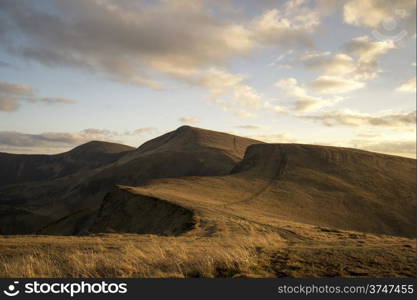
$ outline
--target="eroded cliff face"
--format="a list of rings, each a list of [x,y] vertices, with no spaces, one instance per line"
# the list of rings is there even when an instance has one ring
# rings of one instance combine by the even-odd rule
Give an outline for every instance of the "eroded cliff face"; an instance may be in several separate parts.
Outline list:
[[[134,194],[123,188],[117,188],[106,195],[101,206],[89,231],[91,233],[107,233],[111,232],[166,235],[180,235],[194,228],[195,222],[194,215],[192,211],[181,206],[164,200],[147,196]]]

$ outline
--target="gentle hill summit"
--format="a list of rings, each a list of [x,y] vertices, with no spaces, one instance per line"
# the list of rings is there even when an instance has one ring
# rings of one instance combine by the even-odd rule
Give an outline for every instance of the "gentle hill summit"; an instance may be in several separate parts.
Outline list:
[[[101,153],[120,153],[130,151],[136,149],[133,147],[121,144],[101,141],[91,141],[89,142],[76,147],[68,152],[66,153],[73,156],[76,155],[85,155]]]
[[[11,184],[21,183],[35,181],[40,181],[62,177],[82,171],[90,170],[115,161],[130,151],[135,149],[132,147],[120,144],[98,141],[92,141],[77,147],[67,152],[54,155],[36,155],[16,154],[0,153],[0,186]]]
[[[182,126],[177,129],[147,142],[140,146],[137,151],[141,153],[154,153],[168,150],[171,151],[180,151],[195,152],[203,150],[212,149],[222,150],[232,157],[236,157],[240,160],[243,156],[248,146],[252,144],[257,144],[262,142],[225,133],[188,126]]]

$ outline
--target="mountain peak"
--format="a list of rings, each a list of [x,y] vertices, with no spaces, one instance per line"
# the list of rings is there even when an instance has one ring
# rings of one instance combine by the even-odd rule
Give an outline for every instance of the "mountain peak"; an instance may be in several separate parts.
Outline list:
[[[263,143],[259,141],[222,132],[185,125],[145,143],[137,149],[141,152],[156,151],[156,152],[168,150],[173,151],[189,151],[193,152],[208,148],[221,150],[235,152],[237,156],[243,156],[247,146],[256,143]]]

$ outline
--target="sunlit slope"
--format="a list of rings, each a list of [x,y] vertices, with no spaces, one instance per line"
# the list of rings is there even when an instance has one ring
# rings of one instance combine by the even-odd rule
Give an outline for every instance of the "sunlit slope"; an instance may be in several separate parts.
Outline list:
[[[249,147],[242,162],[235,167],[230,175],[211,177],[196,177],[154,180],[143,186],[131,189],[134,194],[149,195],[190,207],[204,217],[224,224],[226,216],[239,216],[253,221],[271,225],[287,221],[350,230],[393,235],[415,236],[416,180],[416,171],[415,160],[345,148],[292,144],[260,144]]]

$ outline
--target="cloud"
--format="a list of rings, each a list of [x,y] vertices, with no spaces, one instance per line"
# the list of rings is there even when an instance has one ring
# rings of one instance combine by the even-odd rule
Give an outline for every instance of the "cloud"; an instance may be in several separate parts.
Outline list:
[[[210,68],[197,80],[199,85],[203,86],[209,89],[211,97],[215,98],[228,97],[232,98],[236,105],[242,107],[258,107],[262,105],[261,96],[255,89],[248,85],[243,83],[247,79],[243,76],[238,74],[233,74],[225,70],[216,68]]]
[[[80,68],[102,73],[115,80],[156,88],[164,88],[164,82],[160,75],[181,80],[190,76],[184,76],[212,67],[224,67],[231,58],[248,54],[255,49],[266,47],[311,46],[313,34],[320,22],[318,13],[302,1],[291,1],[276,8],[263,11],[260,15],[254,17],[234,18],[226,11],[220,11],[227,6],[217,5],[210,1],[156,1],[152,3],[147,1],[117,1],[113,0],[95,1],[74,0],[70,1],[59,1],[45,0],[46,5],[40,7],[31,1],[20,1],[4,0],[1,4],[2,18],[0,40],[8,53],[50,66],[64,66]],[[214,15],[213,8],[220,12]]]
[[[93,137],[101,139],[104,138],[104,139],[113,138],[119,138],[125,136],[139,136],[151,134],[158,132],[157,128],[153,127],[142,127],[144,128],[139,128],[122,132],[114,131],[106,129],[89,128],[84,130],[80,131],[80,134],[89,138],[93,138]]]
[[[0,81],[0,111],[13,111],[17,110],[22,102],[28,102],[35,103],[37,102],[51,104],[55,104],[59,103],[70,104],[76,103],[76,101],[71,99],[63,98],[38,97],[33,89],[28,86],[24,84],[20,84],[10,83],[4,81]]]
[[[246,83],[247,77],[241,74],[233,74],[224,69],[212,67],[206,70],[195,72],[191,74],[183,75],[183,80],[187,82],[191,85],[205,87],[209,92],[209,97],[212,103],[221,107],[225,111],[229,111],[239,116],[245,117],[244,114],[240,114],[240,111],[245,111],[249,109],[259,110],[265,107],[266,103],[263,99],[262,95],[255,89]]]
[[[114,136],[119,134],[116,132],[105,129],[88,128],[81,131],[82,136],[83,135],[92,136]]]
[[[179,121],[184,124],[196,124],[200,122],[200,119],[196,117],[190,116],[185,116],[180,118],[179,117]]]
[[[303,61],[319,58],[322,58],[330,55],[332,53],[329,51],[322,51],[324,52],[316,51],[312,51],[308,50],[307,52],[299,57],[300,60]]]
[[[345,43],[341,47],[344,53],[337,53],[332,56],[329,52],[321,53],[308,53],[300,57],[306,67],[312,69],[319,71],[326,75],[344,76],[350,79],[361,80],[368,80],[377,77],[381,70],[379,69],[378,62],[379,57],[396,48],[393,40],[371,41],[368,36],[360,36],[362,37],[355,38]]]
[[[342,125],[355,127],[364,126],[371,126],[382,127],[399,128],[409,130],[415,130],[416,118],[416,111],[408,112],[397,112],[387,111],[374,114],[362,113],[349,110],[345,110],[341,111],[336,111],[323,113],[315,115],[300,116],[303,118],[321,122],[326,126],[330,126],[330,127]]]
[[[64,98],[56,98],[46,97],[44,98],[36,98],[31,101],[40,102],[42,102],[48,104],[56,104],[60,103],[65,104],[74,104],[78,102],[72,99]]]
[[[2,81],[0,81],[0,111],[14,111],[18,109],[22,100],[26,100],[33,95],[33,90],[26,85],[22,84],[14,84]]]
[[[396,89],[397,91],[404,92],[416,93],[416,77],[412,77],[414,78],[411,78]]]
[[[377,77],[381,71],[378,66],[378,58],[382,55],[387,53],[392,50],[396,48],[395,44],[393,40],[371,41],[368,36],[363,36],[354,39],[346,43],[342,47],[347,54],[357,57],[356,68],[352,75],[353,75],[355,79],[371,79]]]
[[[19,107],[20,106],[18,101],[14,98],[7,97],[0,95],[0,111],[14,111],[18,109]]]
[[[376,133],[368,133],[364,132],[366,133],[358,133],[357,135],[358,137],[373,138],[377,138],[382,136],[382,134]]]
[[[402,30],[407,30],[411,36],[415,32],[416,0],[398,0],[394,1],[390,0],[350,0],[345,3],[343,11],[344,17],[344,21],[349,24],[357,26],[363,26],[380,30],[381,34],[390,35],[398,34]]]
[[[311,86],[314,91],[326,94],[337,94],[346,93],[358,89],[362,88],[366,85],[364,83],[353,80],[346,79],[341,77],[331,76],[321,76],[312,81]]]
[[[403,156],[415,158],[416,156],[416,140],[376,140],[370,141],[366,139],[357,139],[350,142],[356,148],[364,149],[365,150],[383,153]]]
[[[267,48],[312,47],[314,34],[320,23],[320,12],[305,1],[288,1],[263,10],[254,16],[232,14],[230,5],[221,5],[211,1],[198,0],[194,1],[118,1],[114,0],[92,1],[75,0],[69,1],[59,1],[45,0],[45,6],[39,6],[30,1],[17,1],[5,0],[0,3],[3,18],[0,22],[0,43],[7,54],[52,67],[62,66],[87,70],[117,81],[158,89],[170,88],[171,79],[187,85],[207,89],[213,103],[222,104],[222,108],[237,115],[244,115],[239,111],[251,109],[260,109],[264,107],[263,95],[247,82],[248,76],[227,71],[227,67],[232,59],[248,55],[256,50]]]
[[[345,54],[337,54],[333,56],[330,56],[331,53],[327,52],[325,56],[323,55],[316,55],[308,54],[304,55],[300,58],[304,63],[306,67],[317,70],[326,74],[337,75],[345,75],[354,72],[356,69],[355,60],[354,62],[353,58]]]
[[[239,126],[235,126],[240,129],[253,130],[264,130],[268,129],[268,127],[261,125],[237,125]]]
[[[343,47],[348,54],[355,55],[359,56],[359,63],[374,64],[379,56],[385,54],[389,51],[396,48],[393,40],[388,39],[380,41],[370,41],[369,36],[362,36],[345,43]]]
[[[294,143],[298,141],[296,138],[289,133],[273,133],[271,134],[267,134],[247,135],[241,135],[243,136],[257,140],[269,143]]]
[[[300,112],[311,111],[319,109],[325,107],[332,106],[344,99],[341,97],[336,97],[325,99],[321,97],[312,96],[308,94],[306,90],[298,84],[298,81],[294,78],[288,78],[286,79],[280,80],[275,83],[275,86],[279,88],[285,92],[289,96],[295,99],[295,101],[293,109]],[[277,110],[273,109],[278,112],[284,112],[279,109]]]
[[[67,151],[76,146],[95,140],[119,143],[125,143],[130,144],[130,142],[134,144],[137,142],[135,138],[154,134],[158,132],[158,129],[153,127],[144,127],[121,132],[107,129],[93,128],[89,128],[76,132],[47,132],[34,134],[11,131],[0,131],[0,151],[15,153],[57,153]]]
[[[251,112],[249,112],[245,110],[240,110],[238,111],[234,111],[233,114],[239,117],[246,118],[253,118],[257,117],[257,115]]]
[[[0,93],[3,94],[13,96],[32,96],[33,94],[33,90],[28,86],[24,84],[17,84],[9,83],[4,81],[0,81]]]
[[[29,147],[59,147],[57,148],[68,146],[76,145],[92,140],[93,135],[85,134],[61,133],[51,132],[53,133],[30,134],[16,132],[10,131],[0,131],[0,146]]]
[[[141,136],[143,135],[154,134],[158,132],[158,129],[154,127],[145,127],[143,128],[138,128],[131,131],[129,131],[125,132],[125,135],[132,135],[137,136],[137,135]]]
[[[262,44],[271,45],[282,45],[312,47],[313,44],[311,35],[320,23],[319,16],[316,11],[300,5],[303,1],[288,1],[284,9],[283,10],[273,9],[267,11],[261,16],[252,21],[252,33],[255,40]]]

